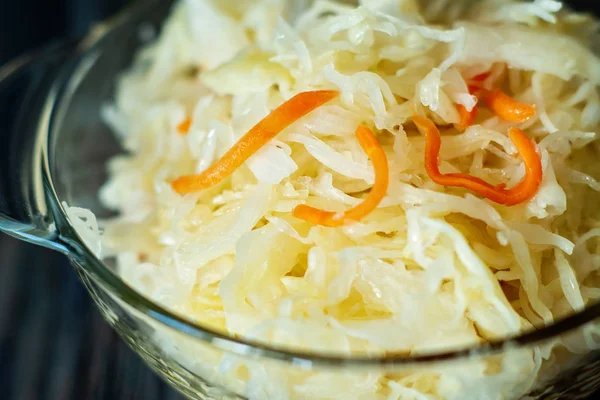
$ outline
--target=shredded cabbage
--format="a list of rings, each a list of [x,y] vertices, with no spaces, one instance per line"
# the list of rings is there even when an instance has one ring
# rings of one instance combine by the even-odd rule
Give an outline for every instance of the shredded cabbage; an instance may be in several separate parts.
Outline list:
[[[182,0],[175,7],[160,37],[141,52],[133,68],[119,80],[114,103],[105,106],[101,114],[130,153],[109,161],[109,178],[99,196],[106,206],[119,212],[118,218],[102,222],[102,238],[92,213],[73,206],[66,211],[86,244],[97,254],[116,259],[122,279],[148,297],[190,319],[217,330],[277,346],[349,356],[383,356],[390,353],[421,354],[467,346],[512,335],[550,323],[600,298],[600,230],[600,168],[596,135],[600,122],[600,61],[588,47],[590,32],[582,27],[587,20],[564,9],[558,1],[470,1],[361,0],[359,5],[329,1],[246,0],[242,1]],[[506,351],[495,358],[473,358],[460,367],[432,365],[389,373],[374,370],[369,372],[295,371],[197,350],[182,338],[157,328],[156,335],[181,364],[254,400],[311,399],[515,399],[529,392],[553,366],[555,346],[579,352],[600,345],[588,329],[582,341],[559,339],[543,346]],[[422,164],[425,142],[410,121],[413,108],[433,119],[442,131],[441,171],[469,173],[494,184],[516,185],[526,172],[507,131],[512,125],[497,118],[482,103],[478,122],[460,134],[451,125],[459,121],[458,105],[472,111],[478,99],[469,92],[468,80],[488,70],[485,87],[497,85],[519,100],[537,105],[537,116],[520,126],[538,145],[544,172],[541,188],[532,200],[512,207],[498,205],[465,190],[435,185]],[[253,156],[229,178],[209,190],[181,197],[168,184],[179,176],[204,171],[271,110],[301,91],[336,88],[342,96],[295,122]],[[358,223],[338,228],[315,227],[290,215],[294,207],[302,203],[337,212],[357,204],[374,183],[374,169],[353,134],[361,122],[373,128],[389,159],[390,187],[379,207]],[[193,121],[186,136],[178,133],[176,127],[187,116]]]

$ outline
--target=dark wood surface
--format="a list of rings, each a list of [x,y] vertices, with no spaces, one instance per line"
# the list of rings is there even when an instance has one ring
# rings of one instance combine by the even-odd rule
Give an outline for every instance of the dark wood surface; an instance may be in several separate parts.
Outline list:
[[[104,321],[66,258],[54,252],[17,241],[0,233],[0,399],[15,400],[176,400],[183,399],[156,376]]]
[[[180,396],[158,378],[103,320],[66,258],[59,254],[12,239],[0,233],[0,400],[182,400]],[[0,4],[0,65],[23,53],[39,47],[52,40],[84,34],[92,23],[106,18],[125,4],[127,0],[2,0]]]

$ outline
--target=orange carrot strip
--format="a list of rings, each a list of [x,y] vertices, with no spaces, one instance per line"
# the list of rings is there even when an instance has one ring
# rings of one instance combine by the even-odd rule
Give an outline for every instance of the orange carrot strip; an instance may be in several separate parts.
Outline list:
[[[479,97],[480,92],[484,89],[483,88],[481,85],[477,84],[469,84],[468,87],[469,93]]]
[[[501,118],[509,122],[522,123],[527,121],[535,115],[536,111],[535,105],[533,105],[519,102],[497,89],[485,93],[484,98],[491,110]]]
[[[359,126],[356,131],[357,138],[362,148],[372,161],[375,172],[375,182],[367,197],[360,203],[351,209],[339,213],[321,210],[305,205],[299,205],[293,211],[293,216],[311,223],[331,227],[337,227],[358,221],[375,210],[386,194],[389,182],[389,168],[387,158],[383,149],[379,143],[376,137],[370,129],[364,126]]]
[[[191,118],[187,117],[181,123],[177,125],[177,129],[178,133],[182,135],[186,135],[189,132],[192,122]]]
[[[471,80],[478,82],[482,82],[486,80],[491,74],[491,72],[483,72],[485,73],[481,73],[472,77]]]
[[[488,79],[491,74],[490,72],[486,72],[477,75],[471,78],[468,83],[468,89],[471,94],[475,94],[482,90],[484,81]]]
[[[455,128],[458,130],[463,131],[473,124],[477,116],[479,110],[477,103],[470,112],[462,105],[460,104],[456,107],[459,114],[460,119],[459,123],[455,124]]]
[[[438,161],[441,144],[441,137],[439,131],[432,121],[425,117],[414,115],[413,120],[419,130],[426,138],[425,161],[425,168],[432,181],[441,185],[465,188],[485,197],[492,201],[509,206],[515,205],[531,199],[537,193],[542,180],[542,167],[540,158],[536,151],[536,147],[530,139],[526,136],[522,130],[515,128],[509,129],[509,137],[513,142],[524,161],[526,172],[524,179],[512,188],[507,190],[504,184],[494,186],[476,177],[466,174],[459,173],[443,174],[439,171]]]
[[[455,128],[460,131],[464,131],[465,130],[474,123],[479,111],[479,107],[477,103],[469,112],[464,106],[459,104],[457,107],[457,110],[459,114],[460,120],[458,124],[455,124]],[[472,77],[471,79],[474,83],[468,85],[468,90],[470,94],[474,94],[479,92],[482,88],[481,84],[490,76],[490,72],[485,72]]]
[[[257,124],[241,138],[217,161],[201,174],[181,177],[172,182],[173,189],[180,194],[188,193],[203,190],[216,185],[229,176],[238,168],[252,155],[272,139],[281,131],[291,124],[320,106],[328,102],[339,95],[339,91],[323,90],[299,93],[278,107]]]

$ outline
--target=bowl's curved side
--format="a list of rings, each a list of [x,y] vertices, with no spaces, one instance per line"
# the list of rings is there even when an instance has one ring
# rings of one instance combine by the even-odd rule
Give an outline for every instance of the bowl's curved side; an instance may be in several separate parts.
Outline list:
[[[69,221],[62,203],[91,209],[100,219],[114,214],[102,206],[98,198],[98,191],[106,179],[106,161],[123,151],[99,114],[103,105],[113,100],[116,81],[120,73],[130,66],[138,49],[145,43],[139,29],[158,31],[173,2],[152,0],[125,11],[110,22],[98,26],[88,38],[81,42],[80,57],[66,65],[56,84],[55,96],[48,99],[50,115],[42,132],[47,132],[47,165],[43,172],[47,182],[46,193],[63,240],[69,247],[71,257],[79,262],[93,278],[99,280],[105,288],[141,312],[150,315],[171,327],[200,340],[204,340],[244,356],[266,357],[301,364],[317,364],[327,366],[388,366],[446,361],[503,351],[507,347],[536,345],[578,328],[600,317],[600,302],[593,305],[552,325],[503,340],[448,352],[416,356],[390,354],[384,358],[364,357],[350,358],[331,354],[291,351],[233,337],[196,324],[167,310],[130,288],[111,267],[110,261],[102,262],[86,246]]]
[[[369,390],[378,385],[384,386],[387,380],[400,380],[404,377],[421,374],[442,373],[448,375],[453,398],[473,398],[473,390],[482,390],[481,395],[499,393],[507,395],[507,399],[537,400],[548,399],[584,400],[600,388],[600,349],[586,355],[583,351],[583,338],[578,331],[558,338],[573,349],[566,359],[541,361],[544,346],[508,348],[497,354],[484,354],[452,361],[432,362],[422,366],[415,364],[395,366],[332,368],[320,365],[300,365],[282,361],[241,356],[186,335],[135,309],[116,297],[100,283],[88,275],[85,267],[74,262],[76,269],[104,317],[132,349],[136,351],[157,374],[188,398],[206,400],[212,399],[233,400],[261,399],[268,395],[279,400],[278,393],[293,393],[293,398],[307,398],[312,382],[322,389],[323,382],[330,382],[339,398],[371,400]],[[494,373],[480,375],[482,369],[500,365],[508,369],[508,380],[496,380]],[[329,399],[332,393],[314,393],[309,397],[315,400]],[[540,360],[541,366],[530,361]],[[345,387],[347,392],[338,392]]]
[[[105,289],[99,282],[89,277],[85,271],[86,267],[74,262],[72,262],[81,280],[87,289],[102,315],[128,345],[162,378],[188,398],[195,399],[245,400],[245,398],[237,395],[215,381],[209,381],[210,377],[194,372],[179,363],[172,353],[167,350],[171,347],[177,347],[174,343],[169,344],[160,341],[157,333],[168,328],[112,296],[110,291]],[[205,347],[205,352],[215,352],[208,343],[201,342],[195,342],[199,346]]]
[[[110,215],[110,210],[103,209],[97,198],[98,189],[106,179],[105,162],[121,150],[101,118],[99,111],[104,103],[113,99],[116,76],[130,65],[137,50],[143,42],[138,33],[140,28],[152,27],[157,30],[166,15],[171,2],[155,2],[149,6],[128,11],[113,22],[96,29],[90,38],[83,41],[82,56],[67,65],[57,83],[56,97],[49,99],[51,114],[47,122],[48,143],[47,164],[43,172],[47,183],[46,190],[62,240],[69,249],[69,255],[104,316],[137,352],[168,381],[192,398],[239,399],[231,393],[243,393],[249,397],[261,390],[279,390],[275,384],[265,388],[266,382],[277,381],[293,386],[295,381],[311,376],[345,382],[351,396],[354,382],[363,382],[375,373],[385,377],[400,376],[410,371],[433,370],[475,369],[483,363],[498,363],[500,359],[523,360],[559,339],[577,342],[582,329],[598,325],[600,302],[551,326],[510,339],[445,353],[418,356],[390,355],[384,358],[349,358],[337,355],[319,354],[280,349],[232,337],[199,325],[167,310],[130,288],[111,267],[110,262],[102,262],[86,246],[71,224],[61,203],[65,201],[71,205],[89,208],[102,217]],[[552,363],[545,372],[545,380],[551,380],[568,370],[578,369],[589,360],[573,351],[572,363],[562,368]],[[514,371],[520,377],[514,389],[515,397],[532,390],[534,383],[528,366],[524,371]],[[591,383],[584,379],[582,386],[588,387]]]

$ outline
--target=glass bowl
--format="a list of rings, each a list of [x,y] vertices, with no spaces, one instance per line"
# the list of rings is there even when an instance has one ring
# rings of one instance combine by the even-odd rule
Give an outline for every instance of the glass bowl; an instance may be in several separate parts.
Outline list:
[[[430,399],[416,394],[407,386],[390,386],[377,396],[367,395],[377,385],[383,387],[389,380],[430,374],[447,377],[447,390],[438,398],[459,399],[583,399],[600,387],[600,343],[590,343],[591,334],[600,329],[600,303],[551,325],[513,338],[464,349],[415,357],[394,355],[383,358],[346,358],[328,354],[306,353],[271,347],[229,336],[198,325],[170,312],[136,292],[121,280],[110,263],[100,261],[78,236],[61,203],[92,209],[100,218],[111,215],[98,201],[97,193],[106,178],[105,161],[122,150],[100,118],[101,106],[112,99],[117,75],[131,64],[135,53],[153,31],[158,31],[174,2],[155,0],[134,5],[107,23],[98,25],[82,40],[55,44],[0,68],[0,129],[3,139],[0,149],[0,230],[17,238],[57,250],[68,257],[106,319],[124,339],[158,374],[191,399],[309,399]],[[533,360],[530,366],[522,360]]]

